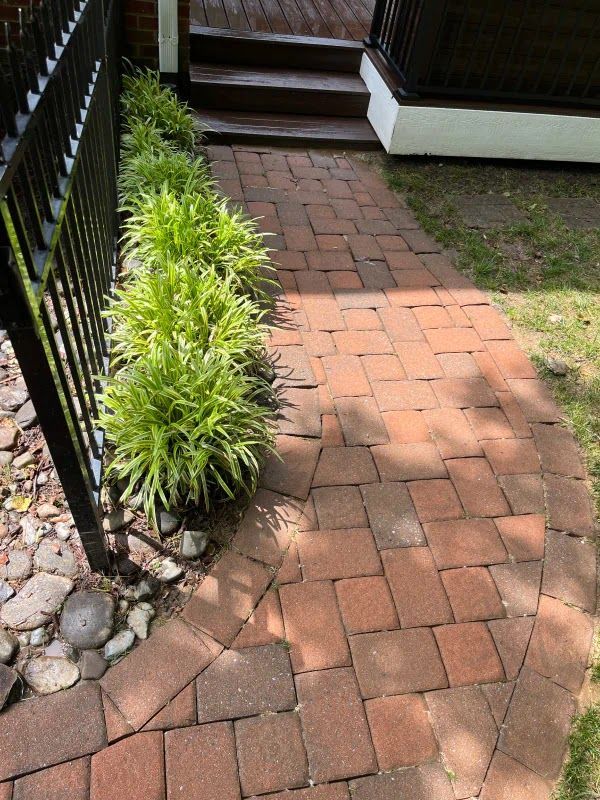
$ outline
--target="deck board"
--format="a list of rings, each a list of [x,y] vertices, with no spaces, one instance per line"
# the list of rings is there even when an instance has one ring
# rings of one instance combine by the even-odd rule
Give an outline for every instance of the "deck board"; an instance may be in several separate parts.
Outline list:
[[[281,8],[288,22],[291,31],[296,35],[310,36],[312,30],[299,8],[296,0],[278,0]]]
[[[368,34],[375,0],[191,0],[191,23],[212,27],[234,30],[321,37],[359,41]]]

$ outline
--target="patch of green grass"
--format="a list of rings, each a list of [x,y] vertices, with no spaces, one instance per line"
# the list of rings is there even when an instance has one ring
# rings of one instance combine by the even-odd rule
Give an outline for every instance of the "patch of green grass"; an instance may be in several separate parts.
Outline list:
[[[600,705],[596,704],[580,715],[575,718],[569,740],[569,756],[563,771],[561,779],[554,795],[555,800],[596,800],[600,795]]]
[[[600,315],[598,311],[600,284],[600,230],[571,230],[547,207],[546,198],[553,196],[582,197],[600,200],[600,172],[593,167],[532,167],[522,164],[501,164],[463,160],[403,159],[388,157],[382,166],[391,187],[405,194],[409,205],[424,228],[454,254],[456,266],[478,286],[491,292],[493,301],[502,308],[513,323],[515,332],[567,415],[569,422],[584,450],[598,511],[600,515]],[[524,221],[489,230],[471,229],[465,225],[453,200],[454,196],[487,193],[508,196],[525,215]],[[559,378],[545,366],[548,357],[559,358],[567,363],[568,374]]]

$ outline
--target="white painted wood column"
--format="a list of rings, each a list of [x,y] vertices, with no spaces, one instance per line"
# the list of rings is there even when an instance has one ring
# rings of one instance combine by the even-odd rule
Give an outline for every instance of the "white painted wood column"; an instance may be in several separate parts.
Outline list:
[[[161,74],[176,74],[178,71],[178,5],[177,0],[158,0],[158,34],[159,56],[159,67]]]

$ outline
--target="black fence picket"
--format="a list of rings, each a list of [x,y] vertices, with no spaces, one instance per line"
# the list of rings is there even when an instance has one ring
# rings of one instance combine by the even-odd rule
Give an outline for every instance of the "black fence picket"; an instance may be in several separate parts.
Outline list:
[[[452,98],[474,102],[517,103],[558,107],[598,107],[600,103],[600,6],[597,0],[573,0],[568,3],[557,0],[506,0],[497,3],[487,0],[377,0],[369,42],[378,49],[390,68],[397,74],[397,94],[407,100],[422,98]]]
[[[17,31],[6,27],[0,51],[0,319],[11,340],[91,568],[105,572],[110,565],[99,511],[104,437],[96,425],[98,383],[108,368],[108,320],[104,313],[115,278],[117,226],[117,125],[119,0],[46,0],[22,10]]]

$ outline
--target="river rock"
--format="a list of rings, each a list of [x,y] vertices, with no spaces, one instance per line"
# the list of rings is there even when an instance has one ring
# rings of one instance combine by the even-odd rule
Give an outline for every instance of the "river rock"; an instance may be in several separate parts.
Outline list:
[[[60,548],[60,552],[56,552],[54,544],[50,541],[43,541],[38,548],[34,556],[34,564],[38,569],[54,573],[65,576],[74,576],[77,571],[77,567],[74,555],[71,549],[66,544],[62,543]]]
[[[116,566],[118,574],[122,576],[131,576],[140,571],[140,565],[138,564],[126,555],[122,554],[118,557]]]
[[[138,638],[143,640],[147,638],[148,634],[148,628],[151,620],[155,615],[154,608],[148,603],[143,602],[138,604],[127,614],[127,623]]]
[[[10,628],[21,631],[30,631],[47,623],[51,615],[57,612],[67,596],[73,590],[73,582],[69,578],[40,572],[30,578],[16,596],[5,603],[0,610],[0,620]]]
[[[6,467],[11,465],[14,458],[12,452],[8,451],[0,451],[0,467]]]
[[[82,680],[99,680],[104,674],[108,667],[108,663],[96,650],[85,650],[82,655],[79,664],[80,672]]]
[[[160,564],[157,573],[157,579],[162,583],[171,583],[179,579],[184,574],[184,570],[171,558],[165,558]]]
[[[66,541],[70,538],[72,531],[71,526],[64,522],[60,522],[55,525],[55,531],[57,538],[61,541]]]
[[[80,651],[69,644],[58,639],[53,639],[44,651],[44,655],[48,656],[66,658],[73,662],[77,662],[80,657]]]
[[[28,515],[24,515],[21,520],[21,537],[24,544],[29,547],[37,543],[39,539],[37,529],[36,520]]]
[[[28,685],[37,693],[43,695],[49,695],[73,685],[79,680],[80,675],[79,668],[66,658],[47,656],[40,656],[29,661],[23,671],[23,675]]]
[[[31,631],[30,640],[30,645],[34,647],[40,647],[47,644],[50,638],[50,637],[45,627],[42,626]]]
[[[32,401],[28,400],[18,411],[15,416],[15,420],[22,429],[25,430],[31,427],[37,423],[37,416]]]
[[[181,557],[190,560],[198,559],[204,554],[209,542],[209,536],[207,532],[199,530],[187,530],[183,532],[180,545],[180,553]]]
[[[9,599],[14,596],[15,592],[13,588],[5,581],[0,579],[0,604],[4,603]]]
[[[104,530],[109,533],[113,533],[120,530],[130,524],[135,519],[135,515],[128,509],[118,509],[111,512],[104,517],[103,524]]]
[[[26,469],[26,468],[35,464],[36,460],[35,456],[29,451],[26,451],[13,459],[13,468],[20,470]]]
[[[32,562],[31,558],[27,552],[23,550],[13,550],[9,552],[9,561],[5,564],[0,565],[0,579],[19,581],[27,578],[31,574],[32,568]]]
[[[62,511],[54,505],[50,503],[42,503],[37,509],[36,513],[39,519],[44,520],[51,519],[57,517],[61,515]]]
[[[142,577],[136,585],[132,589],[132,595],[135,600],[140,601],[145,601],[154,597],[160,589],[160,581],[152,575],[149,574]]]
[[[70,596],[65,603],[61,616],[60,627],[63,638],[72,645],[83,650],[100,648],[110,639],[113,627],[114,601],[111,596],[103,592],[87,590],[77,592]]]
[[[133,646],[135,639],[135,635],[133,631],[129,629],[124,629],[106,643],[103,653],[105,659],[109,661],[117,658],[121,656]]]
[[[2,425],[0,428],[0,450],[5,451],[12,451],[17,444],[19,436],[19,429],[13,425]]]
[[[8,664],[19,648],[19,641],[11,632],[3,628],[0,628],[0,664]]]
[[[157,511],[157,515],[158,529],[161,534],[167,536],[176,532],[180,524],[180,519],[170,512],[163,508],[159,508]]]
[[[22,691],[22,681],[20,675],[14,670],[4,664],[0,664],[0,710],[10,703],[15,702],[20,698]]]
[[[545,363],[548,369],[554,374],[558,376],[564,376],[569,372],[567,363],[563,360],[558,358],[550,357],[551,356],[545,358]]]
[[[25,387],[16,385],[11,386],[5,385],[0,387],[0,408],[9,411],[17,411],[28,400],[29,395]]]

